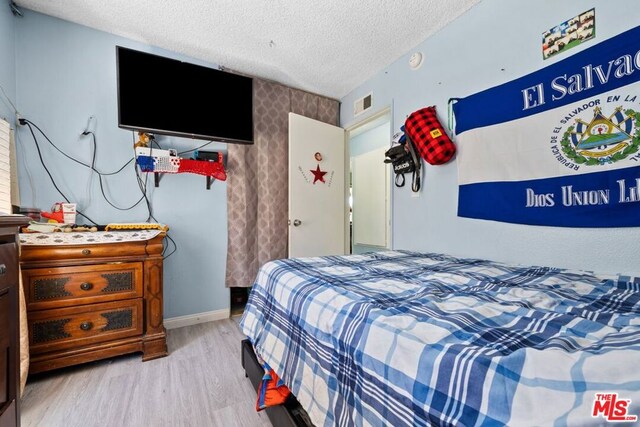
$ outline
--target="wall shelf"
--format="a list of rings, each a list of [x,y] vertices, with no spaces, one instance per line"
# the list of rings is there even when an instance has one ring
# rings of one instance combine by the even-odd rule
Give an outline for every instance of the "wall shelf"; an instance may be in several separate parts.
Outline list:
[[[207,156],[203,159],[185,159],[174,156],[161,156],[155,157],[142,154],[137,156],[137,162],[142,172],[154,174],[154,185],[157,189],[164,174],[188,173],[201,175],[206,177],[206,188],[208,191],[215,180],[226,181],[226,161],[221,152],[201,152],[202,156]]]

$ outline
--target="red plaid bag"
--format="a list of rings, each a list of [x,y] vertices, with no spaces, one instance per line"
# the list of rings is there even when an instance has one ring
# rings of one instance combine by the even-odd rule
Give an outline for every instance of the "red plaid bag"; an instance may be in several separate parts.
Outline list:
[[[434,165],[438,165],[446,163],[452,158],[456,151],[456,147],[448,136],[443,127],[437,118],[435,106],[423,108],[412,113],[407,119],[405,123],[405,127],[407,135],[414,143],[422,158],[430,164]]]

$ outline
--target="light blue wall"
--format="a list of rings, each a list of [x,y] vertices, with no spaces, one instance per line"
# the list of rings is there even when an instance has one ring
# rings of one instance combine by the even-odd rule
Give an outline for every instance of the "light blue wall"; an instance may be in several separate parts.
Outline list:
[[[132,132],[117,128],[116,44],[208,66],[215,66],[136,42],[30,11],[25,11],[25,18],[16,21],[16,56],[18,108],[24,116],[39,125],[58,146],[78,158],[90,163],[90,138],[80,136],[90,115],[95,116],[98,145],[97,169],[108,172],[116,170],[133,156]],[[205,187],[205,178],[197,175],[164,175],[158,188],[153,188],[151,176],[149,185],[155,218],[171,227],[170,234],[177,243],[179,251],[165,261],[164,274],[165,318],[222,309],[229,307],[229,294],[224,284],[227,237],[226,210],[226,183],[215,182],[208,192]],[[45,160],[62,190],[92,219],[102,224],[112,222],[137,222],[146,220],[147,212],[143,204],[128,212],[121,212],[107,205],[100,193],[97,178],[88,170],[62,157],[39,138]],[[48,210],[53,203],[62,200],[51,184],[38,160],[33,140],[27,129],[21,128],[18,133],[18,152],[19,176],[22,204]],[[105,178],[108,196],[119,206],[128,206],[141,197],[131,164],[121,174]],[[161,146],[184,150],[200,145],[205,141],[158,137]],[[140,106],[144,109],[144,99],[140,99]]]
[[[447,100],[451,97],[463,97],[524,75],[640,24],[640,9],[636,0],[604,1],[564,0],[484,0],[465,14],[406,54],[342,99],[341,125],[347,127],[355,123],[351,107],[356,99],[373,92],[373,113],[393,105],[393,129],[397,130],[408,114],[423,106],[436,105],[442,122],[447,123]],[[515,263],[550,265],[613,272],[639,272],[638,255],[640,248],[640,228],[600,229],[578,229],[525,226],[461,218],[457,218],[457,165],[455,161],[443,166],[425,166],[423,189],[419,198],[411,198],[410,188],[394,189],[393,204],[393,247],[441,252],[462,256],[480,257]],[[596,10],[596,39],[546,61],[541,58],[541,32],[594,6]],[[414,50],[425,53],[425,63],[418,71],[411,71],[408,66],[409,57]]]
[[[0,84],[4,89],[7,95],[15,102],[16,96],[15,56],[15,34],[14,19],[7,2],[0,2]],[[0,92],[0,118],[4,118],[13,124],[15,117],[14,112]]]
[[[385,122],[350,139],[349,146],[350,157],[357,156],[384,147],[389,147],[391,144],[391,131],[389,122]]]

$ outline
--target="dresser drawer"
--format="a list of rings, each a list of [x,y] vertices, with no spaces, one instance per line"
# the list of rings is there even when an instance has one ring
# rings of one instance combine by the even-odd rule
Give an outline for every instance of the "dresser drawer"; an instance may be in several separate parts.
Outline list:
[[[143,299],[137,299],[67,308],[37,311],[29,313],[28,321],[29,329],[29,338],[32,354],[82,346],[142,334],[143,330]]]
[[[51,308],[76,306],[82,304],[94,303],[142,297],[143,291],[142,262],[110,264],[47,268],[26,269],[22,271],[28,309],[35,310]]]
[[[118,243],[109,243],[86,245],[22,245],[20,258],[21,263],[30,265],[54,262],[62,260],[65,261],[73,260],[77,263],[88,263],[110,259],[138,257],[146,258],[150,256],[158,256],[162,253],[164,233],[150,240]]]

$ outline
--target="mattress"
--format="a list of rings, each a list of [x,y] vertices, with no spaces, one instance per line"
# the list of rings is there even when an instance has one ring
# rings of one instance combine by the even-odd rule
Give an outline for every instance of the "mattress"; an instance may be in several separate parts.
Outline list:
[[[403,251],[392,251],[360,255],[291,259],[269,262],[260,269],[240,326],[261,356],[286,383],[317,426],[538,425],[600,425],[613,413],[607,404],[613,397],[626,402],[625,415],[640,415],[640,279],[632,277],[541,267],[513,266],[489,261]]]

